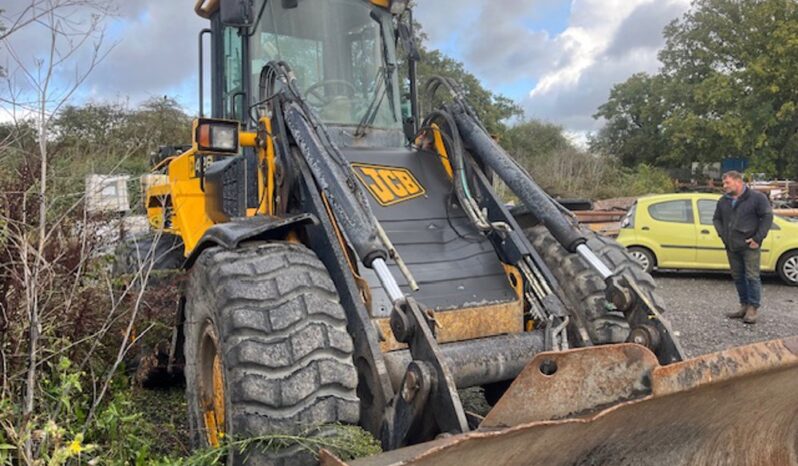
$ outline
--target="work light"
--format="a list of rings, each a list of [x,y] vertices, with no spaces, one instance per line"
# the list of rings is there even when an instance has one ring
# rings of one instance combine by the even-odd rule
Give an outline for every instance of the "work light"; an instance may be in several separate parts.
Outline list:
[[[211,119],[200,119],[197,123],[195,134],[195,141],[198,152],[226,153],[238,153],[239,149],[239,123],[235,121]]]

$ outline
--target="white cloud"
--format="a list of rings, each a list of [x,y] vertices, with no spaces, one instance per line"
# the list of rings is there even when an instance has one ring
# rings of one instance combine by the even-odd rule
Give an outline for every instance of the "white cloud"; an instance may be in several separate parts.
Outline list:
[[[598,129],[602,123],[591,118],[598,106],[605,102],[613,85],[623,81],[636,72],[657,72],[658,66],[657,53],[664,43],[661,33],[664,26],[687,10],[690,4],[688,0],[653,1],[649,0],[576,0],[573,5],[571,24],[560,36],[570,39],[565,51],[571,58],[562,66],[556,67],[543,74],[522,105],[530,116],[544,118],[559,122],[574,131],[586,131]]]
[[[665,25],[685,12],[689,6],[689,0],[572,0],[566,29],[553,33],[530,29],[525,25],[537,9],[554,0],[514,0],[498,2],[487,0],[456,1],[444,0],[419,4],[417,9],[419,19],[430,37],[431,46],[438,47],[450,43],[455,35],[467,69],[475,73],[487,86],[495,89],[512,82],[536,82],[522,103],[528,116],[557,122],[576,134],[598,129],[601,124],[592,118],[599,105],[606,101],[611,87],[637,72],[656,72],[658,66],[657,53],[664,43],[661,32]]]
[[[201,29],[209,26],[208,21],[195,15],[192,8],[193,1],[155,0],[139,0],[135,2],[120,2],[123,14],[116,24],[121,40],[108,57],[99,67],[88,84],[95,95],[128,96],[135,102],[151,97],[182,92],[179,99],[195,101],[197,71],[198,67],[197,51],[198,35]],[[190,94],[186,94],[185,89],[190,89]]]
[[[535,75],[538,70],[551,67],[557,62],[559,54],[548,31],[532,30],[525,26],[526,21],[541,20],[536,13],[544,3],[563,0],[505,0],[498,2],[491,0],[475,0],[467,1],[438,0],[418,3],[417,16],[429,38],[432,47],[446,49],[456,48],[468,68],[490,86],[509,83]]]
[[[197,35],[201,29],[208,26],[208,21],[195,15],[192,8],[193,0],[138,0],[134,2],[123,0],[111,0],[113,14],[102,21],[103,35],[98,31],[69,59],[58,66],[52,86],[56,96],[64,96],[78,77],[88,70],[95,42],[102,40],[101,54],[108,52],[73,96],[71,102],[117,100],[128,99],[136,104],[148,98],[165,95],[176,96],[182,104],[196,104],[197,84]],[[45,26],[33,23],[16,32],[0,44],[0,65],[7,69],[15,90],[22,93],[23,98],[30,95],[30,82],[19,63],[36,76],[37,60],[48,56],[49,50],[49,35]],[[60,15],[66,15],[63,24],[77,23],[76,31],[84,30],[93,11],[82,7],[70,7],[57,10]],[[3,21],[7,26],[30,4],[30,0],[8,0],[9,4],[0,7],[5,10]],[[69,40],[63,37],[58,39],[60,51],[69,50]],[[0,91],[0,97],[9,98],[9,87],[4,84]],[[81,36],[74,36],[73,42]]]
[[[514,88],[517,96],[518,85],[528,84],[531,88],[521,103],[529,116],[553,121],[576,133],[594,130],[601,124],[590,117],[606,99],[613,84],[621,82],[637,71],[656,72],[658,65],[656,55],[663,43],[661,31],[668,22],[680,16],[689,6],[689,0],[570,0],[570,17],[551,20],[552,5],[561,5],[568,0],[425,0],[417,2],[416,15],[429,37],[431,46],[451,52],[490,89]],[[120,9],[110,31],[120,42],[86,82],[84,97],[98,100],[128,98],[135,104],[146,98],[167,94],[176,95],[186,105],[196,103],[197,33],[209,24],[192,13],[193,0],[115,0]],[[19,55],[33,57],[44,41],[33,30],[19,37]],[[11,6],[24,4],[27,0],[6,0]],[[554,29],[546,30],[531,25],[551,24]],[[0,55],[0,65],[7,61]]]

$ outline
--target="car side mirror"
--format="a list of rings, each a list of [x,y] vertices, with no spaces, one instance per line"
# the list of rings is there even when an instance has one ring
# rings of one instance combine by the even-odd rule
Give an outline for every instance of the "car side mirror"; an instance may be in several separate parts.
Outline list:
[[[220,18],[223,25],[233,27],[250,27],[253,22],[253,15],[252,0],[220,0]]]

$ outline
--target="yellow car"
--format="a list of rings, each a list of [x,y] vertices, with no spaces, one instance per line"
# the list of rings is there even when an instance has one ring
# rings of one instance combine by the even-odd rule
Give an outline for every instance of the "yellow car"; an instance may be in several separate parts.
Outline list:
[[[622,220],[618,242],[625,246],[647,271],[657,269],[685,269],[730,270],[723,243],[717,234],[712,221],[719,194],[685,193],[679,194],[653,195],[639,198]],[[761,265],[762,272],[776,272],[785,283],[798,287],[798,223],[776,215],[771,229],[762,246]]]

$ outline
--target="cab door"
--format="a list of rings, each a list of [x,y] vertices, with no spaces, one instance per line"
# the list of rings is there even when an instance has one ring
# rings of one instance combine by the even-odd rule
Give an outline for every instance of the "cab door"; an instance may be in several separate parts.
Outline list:
[[[729,264],[724,245],[716,231],[713,222],[713,218],[718,201],[713,199],[698,199],[696,203],[698,215],[698,230],[696,250],[697,268],[722,269],[729,269]]]
[[[694,266],[696,258],[696,229],[692,201],[682,199],[657,202],[649,204],[638,229],[638,234],[644,236],[657,245],[662,252],[658,257],[658,265],[662,268],[685,268]]]

